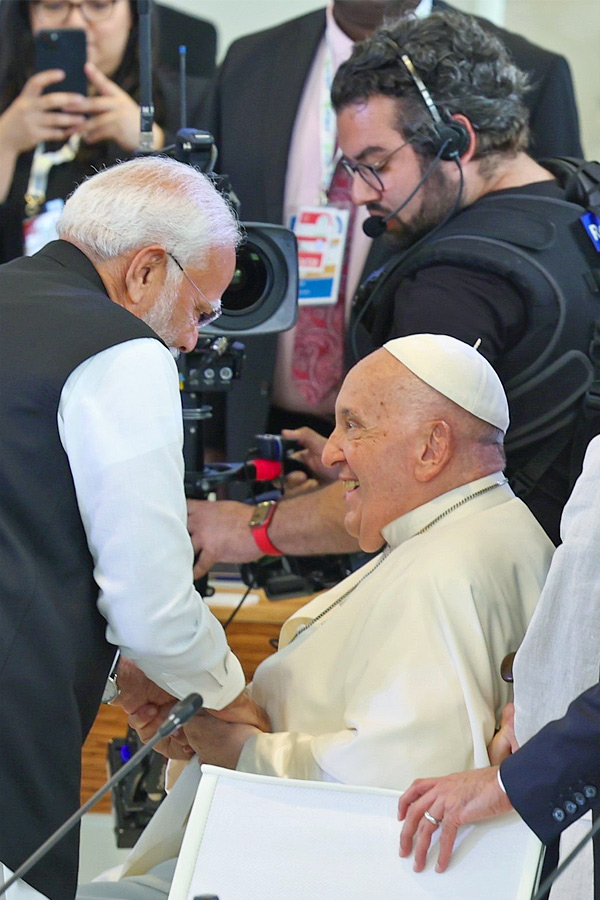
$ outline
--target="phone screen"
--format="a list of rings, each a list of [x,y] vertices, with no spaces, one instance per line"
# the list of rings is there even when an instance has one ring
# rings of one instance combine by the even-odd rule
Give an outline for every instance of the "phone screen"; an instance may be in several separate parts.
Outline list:
[[[83,67],[86,61],[86,35],[82,29],[53,29],[38,32],[35,36],[36,71],[41,71],[58,68],[65,71],[65,79],[45,89],[45,93],[54,92],[72,92],[87,95],[87,81]]]

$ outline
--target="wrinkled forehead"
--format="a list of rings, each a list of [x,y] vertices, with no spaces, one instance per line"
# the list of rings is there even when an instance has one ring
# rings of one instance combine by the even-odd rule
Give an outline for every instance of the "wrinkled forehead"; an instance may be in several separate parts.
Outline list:
[[[375,418],[386,416],[391,417],[404,411],[407,406],[411,385],[419,381],[406,366],[393,357],[387,350],[379,349],[356,364],[348,373],[341,387],[336,404],[336,409],[356,410]]]

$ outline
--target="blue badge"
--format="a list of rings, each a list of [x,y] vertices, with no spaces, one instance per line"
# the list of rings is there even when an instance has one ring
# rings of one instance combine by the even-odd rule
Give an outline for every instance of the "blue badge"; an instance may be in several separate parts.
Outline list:
[[[600,252],[600,216],[588,211],[581,216],[580,219],[597,252]]]

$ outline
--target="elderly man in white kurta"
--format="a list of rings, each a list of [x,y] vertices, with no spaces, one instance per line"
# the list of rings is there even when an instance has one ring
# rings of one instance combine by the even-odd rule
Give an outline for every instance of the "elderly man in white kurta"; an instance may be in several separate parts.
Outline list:
[[[403,789],[416,777],[488,764],[487,748],[510,692],[499,676],[502,657],[519,646],[544,582],[554,548],[525,505],[514,496],[503,474],[502,439],[508,425],[508,409],[502,385],[491,367],[476,350],[448,336],[418,335],[395,339],[356,365],[346,377],[336,404],[336,426],[323,451],[323,462],[335,467],[345,487],[346,527],[366,552],[382,551],[368,564],[294,614],[283,626],[279,651],[260,665],[250,691],[269,716],[273,732],[265,735],[252,726],[232,724],[201,714],[185,730],[187,740],[204,762],[270,775]],[[193,759],[136,848],[128,874],[138,873],[174,854],[176,833],[191,802],[199,774],[198,761]],[[134,880],[128,878],[110,893],[82,893],[81,897],[136,897]]]

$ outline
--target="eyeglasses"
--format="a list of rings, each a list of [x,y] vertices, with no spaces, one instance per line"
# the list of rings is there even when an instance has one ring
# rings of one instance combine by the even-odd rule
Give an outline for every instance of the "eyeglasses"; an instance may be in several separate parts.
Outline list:
[[[393,156],[406,146],[412,142],[407,141],[373,164],[359,163],[352,163],[345,157],[341,157],[341,163],[352,179],[357,173],[368,186],[377,191],[384,191],[384,185],[379,173],[388,163]]]
[[[192,279],[178,260],[171,252],[167,251],[168,256],[172,259],[183,274],[203,299],[212,309],[212,313],[202,312],[199,317],[197,327],[201,328],[214,322],[222,313],[221,300],[210,301],[198,285]]]
[[[73,8],[78,8],[86,22],[92,24],[106,20],[111,16],[115,4],[119,0],[80,0],[80,2],[73,2],[73,0],[34,0],[34,6],[39,17],[51,27],[58,27],[67,21]]]

